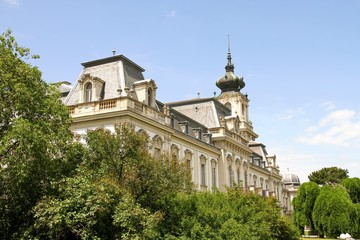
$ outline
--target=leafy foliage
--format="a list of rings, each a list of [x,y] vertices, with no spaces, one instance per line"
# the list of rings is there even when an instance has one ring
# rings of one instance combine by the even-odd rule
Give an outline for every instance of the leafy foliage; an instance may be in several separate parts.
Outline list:
[[[296,197],[294,198],[292,203],[294,208],[294,213],[293,218],[296,226],[300,229],[304,229],[305,226],[310,226],[312,230],[313,228],[314,230],[314,225],[312,217],[312,214],[316,199],[319,194],[320,190],[320,188],[316,183],[312,182],[304,182],[299,188]]]
[[[156,228],[163,215],[157,210],[165,197],[183,191],[191,191],[192,184],[185,170],[176,159],[167,159],[165,155],[162,161],[153,158],[149,153],[147,147],[147,140],[135,133],[134,129],[127,125],[116,126],[114,134],[108,130],[100,128],[93,131],[89,131],[87,135],[87,146],[82,163],[75,176],[66,179],[60,183],[59,194],[45,197],[34,209],[36,220],[35,227],[29,231],[29,236],[39,236],[52,239],[76,238],[83,239],[157,239],[159,234]]]
[[[338,185],[324,185],[321,189],[318,197],[317,197],[313,211],[313,220],[315,228],[320,233],[325,235],[328,237],[336,238],[342,233],[347,232],[354,237],[359,237],[353,234],[356,234],[355,229],[359,222],[358,218],[356,221],[356,210],[355,206],[352,202],[346,190],[342,187]]]
[[[72,136],[69,127],[71,121],[66,107],[62,105],[59,99],[59,93],[54,86],[47,85],[41,78],[41,72],[35,67],[26,62],[30,57],[29,49],[21,47],[17,44],[9,29],[0,36],[0,159],[0,239],[16,238],[16,234],[27,228],[33,221],[32,208],[41,197],[50,194],[53,190],[50,182],[57,181],[65,173],[64,168],[74,159],[68,158],[63,154],[65,150],[73,147],[71,143]]]
[[[166,205],[165,218],[162,227],[163,234],[169,239],[298,239],[299,235],[296,229],[291,225],[289,221],[280,215],[280,210],[274,198],[264,198],[255,194],[248,194],[244,193],[239,190],[232,190],[228,193],[217,193],[201,192],[190,194],[178,194],[175,198],[169,199]]]
[[[43,238],[56,239],[71,239],[75,238],[84,239],[147,239],[146,236],[152,236],[154,240],[156,236],[153,229],[161,218],[159,213],[153,214],[136,203],[130,194],[124,192],[113,179],[104,177],[98,179],[87,171],[80,171],[76,177],[66,179],[62,184],[61,188],[60,195],[56,197],[46,197],[36,206],[35,210],[36,223],[32,235]]]
[[[349,192],[350,197],[353,203],[360,203],[360,179],[355,177],[356,178],[348,178],[344,179],[341,183]]]
[[[308,177],[311,182],[314,182],[321,185],[333,183],[341,183],[342,180],[348,178],[348,170],[339,168],[337,167],[331,167],[327,168],[322,168],[321,170],[317,171],[311,173]]]
[[[178,159],[174,159],[166,155],[161,156],[161,159],[156,159],[152,157],[148,150],[148,140],[141,135],[135,133],[134,128],[129,125],[124,124],[116,127],[114,135],[108,130],[100,128],[96,130],[88,132],[87,141],[89,150],[86,159],[85,166],[101,175],[108,176],[113,176],[123,188],[127,189],[141,205],[157,210],[157,204],[168,195],[181,191],[192,192],[193,186],[189,173],[179,161]]]

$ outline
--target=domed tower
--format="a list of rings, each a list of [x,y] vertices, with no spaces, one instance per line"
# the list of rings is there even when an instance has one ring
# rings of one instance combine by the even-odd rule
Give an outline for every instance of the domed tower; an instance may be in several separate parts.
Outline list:
[[[230,43],[228,43],[228,50],[227,59],[228,61],[226,66],[225,67],[226,72],[224,76],[218,79],[216,83],[216,86],[221,89],[221,93],[230,92],[238,92],[243,88],[245,87],[245,82],[243,81],[243,77],[239,77],[234,74],[234,64],[232,64],[231,60]]]
[[[295,174],[288,171],[288,172],[283,174],[282,182],[283,182],[285,188],[283,189],[283,193],[285,202],[284,205],[286,208],[285,210],[286,214],[291,215],[293,212],[293,208],[292,203],[291,205],[293,199],[296,195],[299,187],[301,185],[299,177]]]
[[[283,174],[283,179],[282,181],[285,186],[285,188],[290,189],[292,188],[297,189],[301,184],[299,178],[296,174],[290,172],[286,172],[288,173]]]
[[[239,126],[234,129],[240,129],[242,136],[249,141],[254,140],[259,136],[253,132],[252,122],[249,119],[248,109],[249,105],[249,100],[247,94],[244,94],[240,91],[245,87],[245,83],[242,77],[235,75],[234,70],[234,65],[231,60],[232,60],[230,48],[230,42],[228,37],[228,43],[227,64],[225,67],[225,75],[220,78],[216,81],[216,86],[221,89],[221,93],[216,99],[220,102],[226,107],[231,110],[231,115],[226,117],[225,116],[225,120],[236,119],[238,120],[234,122],[239,122]]]

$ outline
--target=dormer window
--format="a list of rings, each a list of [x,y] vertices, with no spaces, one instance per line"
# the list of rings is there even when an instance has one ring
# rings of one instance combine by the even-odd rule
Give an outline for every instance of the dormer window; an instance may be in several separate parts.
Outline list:
[[[98,101],[105,98],[105,82],[101,79],[97,77],[91,76],[91,75],[87,73],[82,76],[78,81],[80,86],[80,90],[79,92],[80,94],[79,99],[80,97],[80,102],[83,103],[95,101]]]
[[[228,103],[225,103],[225,107],[229,109],[230,110],[232,110],[232,107],[230,102],[226,102]]]
[[[137,100],[150,107],[156,107],[156,91],[157,87],[154,80],[148,79],[147,80],[143,80],[134,82],[133,84],[133,88],[136,94]]]
[[[188,121],[181,121],[183,122],[179,122],[179,125],[183,133],[188,134],[189,127],[187,126],[189,125]]]
[[[91,102],[92,100],[92,83],[88,82],[85,86],[85,94],[84,96],[85,102]]]

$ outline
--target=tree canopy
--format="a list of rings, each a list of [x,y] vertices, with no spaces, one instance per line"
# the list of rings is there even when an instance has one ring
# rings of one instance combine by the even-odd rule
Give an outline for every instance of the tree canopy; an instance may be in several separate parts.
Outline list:
[[[311,173],[308,177],[311,182],[314,182],[321,185],[332,183],[341,183],[342,180],[348,178],[348,170],[339,168],[337,167],[330,167],[328,168],[323,168],[320,170]]]
[[[70,119],[67,109],[59,100],[60,95],[55,86],[51,86],[42,80],[40,70],[26,62],[31,58],[29,49],[19,46],[12,35],[10,29],[0,36],[0,167],[0,238],[7,239],[15,235],[33,222],[32,208],[41,197],[52,192],[51,182],[56,181],[65,173],[68,158],[64,155],[65,149],[71,148],[72,135],[69,129]]]
[[[356,177],[352,178],[347,178],[342,181],[341,184],[347,189],[351,199],[353,203],[360,203],[360,179]]]
[[[314,225],[312,215],[313,210],[315,203],[320,191],[320,188],[316,183],[312,182],[304,182],[299,188],[296,197],[294,198],[292,203],[294,208],[294,214],[293,218],[296,225],[299,229],[303,229],[306,226],[310,226],[312,230],[313,228],[314,230]]]
[[[313,212],[313,220],[315,228],[320,233],[325,235],[328,237],[337,238],[340,234],[345,232],[350,233],[354,237],[358,237],[358,233],[355,231],[359,224],[359,219],[356,212],[356,207],[352,202],[346,190],[342,186],[338,185],[324,185],[321,189],[319,195],[316,200]]]
[[[312,182],[303,183],[298,190],[297,195],[293,200],[294,212],[294,223],[299,229],[303,230],[305,226],[309,226],[311,230],[316,232],[321,235],[325,235],[328,237],[338,238],[341,233],[349,232],[355,238],[360,238],[360,208],[358,203],[360,194],[360,182],[359,178],[347,178],[347,170],[339,169],[340,168],[324,168],[319,171],[312,173]],[[341,180],[341,184],[337,183]],[[324,178],[321,181],[320,177]]]
[[[258,239],[285,239],[290,240],[299,238],[299,234],[296,228],[285,217],[281,216],[279,206],[275,198],[265,198],[253,193],[245,193],[238,189],[230,189],[227,193],[217,192],[219,193],[199,192],[185,195],[180,193],[174,198],[168,200],[166,205],[165,218],[162,227],[163,234],[170,239]]]
[[[149,153],[147,139],[136,133],[130,125],[123,124],[114,128],[114,132],[101,128],[87,132],[85,154],[80,166],[74,176],[67,178],[60,182],[58,194],[45,196],[34,209],[36,222],[29,234],[34,237],[40,235],[45,238],[56,239],[73,238],[88,239],[91,235],[91,239],[159,239],[159,233],[156,228],[162,219],[162,202],[168,197],[180,192],[192,192],[191,180],[187,171],[178,160],[165,155],[160,159],[156,159]]]

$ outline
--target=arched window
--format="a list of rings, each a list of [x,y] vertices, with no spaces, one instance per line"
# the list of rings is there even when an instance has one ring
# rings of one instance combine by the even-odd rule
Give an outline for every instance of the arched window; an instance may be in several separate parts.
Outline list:
[[[91,102],[92,100],[92,82],[91,84],[90,82],[86,84],[85,87],[85,102]]]
[[[211,161],[211,167],[212,183],[212,190],[215,191],[217,189],[217,185],[216,181],[217,179],[216,168],[216,161],[217,160],[213,159]]]
[[[229,165],[229,186],[232,187],[233,187],[234,179],[234,172],[231,165],[230,167]]]
[[[257,188],[257,176],[255,175],[253,175],[254,188]]]
[[[232,110],[232,107],[230,102],[226,102],[225,104],[225,108],[226,107],[231,110]]]
[[[200,183],[202,188],[206,188],[206,157],[203,155],[201,155],[200,158]]]
[[[186,149],[184,153],[185,157],[185,161],[184,163],[187,170],[192,174],[192,157],[193,153],[188,149]]]
[[[153,145],[154,149],[153,153],[155,158],[160,158],[162,152],[163,142],[162,138],[160,136],[156,135],[153,138]]]
[[[178,160],[179,156],[179,147],[177,145],[173,144],[171,146],[171,154],[172,160]]]
[[[137,131],[137,135],[138,134],[147,141],[148,141],[149,137],[149,136],[145,130],[141,129]]]
[[[153,93],[152,88],[148,88],[148,105],[151,106],[152,106],[153,98]]]

